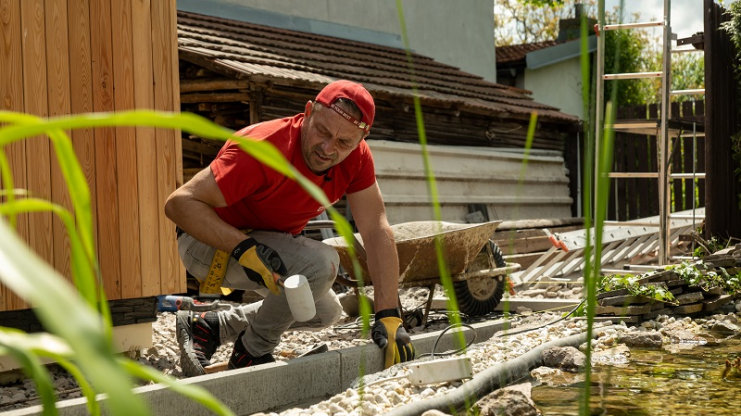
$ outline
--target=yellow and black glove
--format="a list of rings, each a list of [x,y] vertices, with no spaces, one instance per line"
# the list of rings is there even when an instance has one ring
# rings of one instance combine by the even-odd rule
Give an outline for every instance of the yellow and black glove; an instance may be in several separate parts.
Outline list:
[[[385,364],[384,368],[388,368],[392,365],[414,359],[415,353],[410,337],[402,325],[402,321],[397,309],[386,309],[376,313],[374,323],[372,327],[371,335],[373,340],[380,348],[385,349]]]
[[[283,277],[288,273],[282,260],[276,251],[250,237],[244,240],[233,249],[231,256],[236,259],[243,268],[248,278],[266,287],[274,294],[279,295],[280,289],[277,283],[278,277],[274,276],[274,272]]]

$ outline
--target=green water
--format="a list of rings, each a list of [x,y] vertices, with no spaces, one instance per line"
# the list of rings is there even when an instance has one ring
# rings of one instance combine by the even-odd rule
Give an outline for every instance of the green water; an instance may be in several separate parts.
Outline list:
[[[723,379],[722,374],[725,368],[725,361],[741,357],[741,340],[733,339],[717,344],[700,346],[687,350],[671,353],[661,350],[647,350],[631,349],[630,364],[624,367],[597,366],[593,368],[591,396],[591,414],[628,416],[681,415],[741,415],[741,373]],[[532,391],[533,400],[544,415],[578,415],[579,396],[583,383],[583,378],[566,386],[552,387],[545,385],[535,386]]]

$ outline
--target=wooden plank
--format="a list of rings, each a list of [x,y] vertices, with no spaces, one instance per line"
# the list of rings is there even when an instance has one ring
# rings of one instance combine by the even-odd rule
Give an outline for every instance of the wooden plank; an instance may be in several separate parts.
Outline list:
[[[172,107],[173,111],[180,111],[181,107],[180,96],[178,92],[180,89],[179,66],[179,59],[177,47],[177,13],[176,0],[169,0],[167,3],[169,7],[169,13],[170,21],[169,25],[170,29],[168,33],[170,40],[169,44],[173,46],[173,52],[168,55],[172,61],[170,67],[173,71],[173,75],[169,77],[172,84]],[[183,185],[183,160],[180,133],[176,131],[175,144],[176,178],[177,183],[176,188]],[[177,261],[178,267],[177,281],[179,284],[178,289],[174,292],[185,292],[187,285],[185,277],[186,273],[185,267],[181,261]]]
[[[100,267],[104,287],[108,299],[121,299],[121,280],[118,195],[117,190],[116,132],[114,128],[97,128],[94,133],[95,146],[96,208],[98,221],[96,226]],[[91,56],[96,65],[92,65],[93,109],[97,112],[114,110],[113,69],[113,52],[111,26],[111,3],[106,1],[90,1],[91,43]]]
[[[70,83],[67,5],[67,0],[47,0],[45,8],[46,41],[47,55],[47,83],[49,116],[55,116],[66,115],[70,113]],[[53,237],[54,265],[57,270],[66,277],[71,278],[71,268],[69,237],[65,228],[60,219],[54,216],[52,221]],[[73,213],[72,205],[67,186],[58,163],[56,152],[52,145],[51,154],[51,170],[52,200],[56,203],[61,205]]]
[[[618,220],[627,220],[628,206],[631,197],[628,193],[627,183],[627,179],[615,179],[612,184],[612,188],[616,190],[611,193],[616,197],[615,214],[614,218]],[[616,172],[633,172],[630,162],[632,161],[627,151],[630,145],[628,139],[632,138],[625,135],[621,135],[621,139],[619,143],[615,142],[616,148],[614,153],[615,157],[614,167]],[[620,170],[617,169],[620,165]]]
[[[118,172],[119,223],[120,253],[122,284],[122,298],[140,297],[142,289],[141,273],[139,213],[138,201],[139,195],[137,176],[136,132],[134,128],[117,128],[116,137],[116,152]],[[111,26],[113,43],[114,93],[115,111],[131,110],[135,106],[132,37],[132,0],[111,0]]]
[[[634,196],[638,204],[635,212],[631,214],[631,219],[643,218],[657,214],[650,211],[650,199],[654,198],[649,193],[649,188],[646,183],[641,184],[637,184],[638,180],[633,180],[636,185]],[[650,147],[647,136],[639,137],[633,142],[634,148],[634,153],[636,156],[636,171],[643,172],[649,171],[649,164],[648,160]]]
[[[160,243],[158,183],[162,178],[157,175],[157,156],[154,129],[149,127],[136,127],[136,176],[138,192],[139,228],[139,237],[141,290],[138,296],[151,296],[160,294]],[[150,0],[132,0],[132,11],[131,15],[132,29],[133,66],[134,100],[137,109],[151,109],[155,108],[153,69],[152,25],[150,6]]]
[[[737,195],[741,193],[741,185],[734,177],[733,170],[737,163],[732,159],[731,144],[731,137],[735,132],[739,121],[737,113],[738,101],[735,89],[728,86],[737,84],[733,72],[728,70],[728,62],[732,61],[736,52],[729,34],[720,28],[720,24],[731,19],[723,7],[710,0],[705,0],[705,50],[706,126],[705,152],[706,186],[706,217],[704,231],[706,237],[721,235],[741,235],[741,211],[738,206]]]
[[[164,203],[169,194],[177,188],[177,167],[175,142],[180,140],[179,131],[160,129],[156,129],[157,177],[157,192],[158,212],[160,270],[159,289],[160,293],[177,293],[185,291],[185,275],[180,273],[176,237],[173,224],[164,214]],[[175,5],[173,1],[156,1],[151,4],[152,28],[152,39],[154,87],[154,103],[157,110],[174,111],[174,93],[171,77],[178,77],[172,54],[177,55],[174,35],[175,27],[171,26],[171,13],[175,13]]]
[[[179,92],[183,93],[232,89],[245,89],[249,87],[251,81],[243,80],[216,78],[214,79],[194,79],[185,81],[180,84]],[[153,21],[161,22],[163,26],[155,31],[166,35],[169,30],[172,30],[169,25],[169,15],[163,14],[161,10],[154,10],[164,8],[165,12],[169,13],[169,8],[167,8],[169,1],[160,1],[153,3],[152,16]],[[157,4],[155,3],[164,3],[164,7]],[[159,19],[155,19],[155,14],[158,14]],[[167,21],[162,19],[167,18]]]
[[[0,63],[0,109],[19,112],[24,111],[23,88],[23,61],[22,56],[21,9],[20,0],[0,0]],[[20,141],[4,147],[14,181],[14,188],[23,189],[27,188],[26,167],[26,141]],[[16,232],[25,241],[29,242],[29,218],[27,214],[16,216]],[[10,310],[15,295],[3,285],[0,284],[0,311]],[[5,189],[4,185],[0,182],[0,189]]]
[[[22,20],[21,18],[23,61],[23,87],[25,112],[40,116],[47,116],[48,112],[47,89],[47,68],[45,43],[46,39],[45,12],[43,0],[22,0],[21,5]],[[46,137],[37,137],[26,140],[26,169],[28,189],[33,193],[35,197],[51,200],[50,144]],[[50,264],[54,264],[52,220],[52,213],[35,213],[29,216],[29,240],[31,248]],[[21,309],[26,305],[16,299],[11,306],[14,309]]]
[[[87,113],[93,111],[92,66],[91,50],[90,0],[68,0],[69,40],[70,89],[72,92],[71,97],[70,112],[74,114],[79,113]],[[95,164],[95,146],[94,133],[92,129],[79,130],[72,131],[72,141],[79,162],[91,192],[91,209],[94,227],[97,223],[96,207]]]

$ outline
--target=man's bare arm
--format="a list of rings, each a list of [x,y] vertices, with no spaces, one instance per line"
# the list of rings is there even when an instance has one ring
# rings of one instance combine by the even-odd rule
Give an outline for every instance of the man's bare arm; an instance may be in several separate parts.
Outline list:
[[[356,225],[362,237],[367,255],[367,262],[374,289],[374,302],[376,311],[398,307],[398,284],[399,274],[398,255],[390,226],[386,217],[385,208],[377,183],[370,187],[358,192],[347,195]]]
[[[190,180],[171,194],[165,204],[165,214],[177,225],[186,232],[207,245],[226,251],[231,252],[237,244],[246,238],[245,234],[220,219],[213,208],[227,205],[209,166],[198,173]]]

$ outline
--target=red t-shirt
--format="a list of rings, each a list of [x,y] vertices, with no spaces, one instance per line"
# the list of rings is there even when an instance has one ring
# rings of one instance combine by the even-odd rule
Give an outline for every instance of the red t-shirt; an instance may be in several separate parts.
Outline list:
[[[244,229],[280,231],[297,234],[304,228],[308,221],[320,214],[325,209],[295,182],[261,163],[240,149],[235,142],[228,141],[222,148],[210,167],[228,206],[214,209],[220,218],[236,228]],[[363,190],[375,183],[374,165],[370,150],[365,140],[341,163],[329,169],[325,175],[315,175],[307,166],[301,152],[301,127],[305,116],[302,112],[296,116],[268,121],[249,126],[236,133],[241,136],[248,136],[256,140],[265,140],[273,144],[299,172],[321,188],[332,203],[336,202],[345,194]]]

